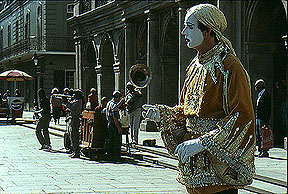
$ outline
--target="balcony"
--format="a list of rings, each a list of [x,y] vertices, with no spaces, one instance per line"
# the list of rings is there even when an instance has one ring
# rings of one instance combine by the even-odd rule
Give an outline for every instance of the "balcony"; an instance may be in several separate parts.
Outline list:
[[[63,37],[43,37],[39,38],[35,37],[36,38],[32,37],[33,38],[28,38],[24,40],[19,41],[16,43],[8,47],[4,48],[0,51],[0,61],[7,60],[13,57],[20,56],[26,53],[30,53],[34,51],[56,51],[69,52],[74,51],[74,43],[72,39],[73,38]]]

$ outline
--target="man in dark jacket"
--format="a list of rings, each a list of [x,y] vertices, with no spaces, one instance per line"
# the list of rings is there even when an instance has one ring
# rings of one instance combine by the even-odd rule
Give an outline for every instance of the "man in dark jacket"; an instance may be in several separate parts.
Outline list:
[[[83,94],[81,90],[77,89],[76,88],[73,92],[73,95],[71,101],[69,101],[66,103],[66,107],[71,110],[71,132],[70,130],[72,146],[73,153],[68,157],[75,158],[80,158],[80,148],[79,144],[80,144],[79,140],[80,136],[79,130],[80,126],[80,116],[82,112],[83,103],[82,100]]]
[[[262,157],[268,157],[269,155],[268,150],[264,150],[260,147],[262,147],[261,134],[261,127],[265,125],[269,125],[269,123],[271,112],[271,98],[268,92],[265,88],[265,84],[264,80],[260,79],[255,82],[255,89],[258,93],[258,95],[256,103],[256,142],[258,147],[258,151],[260,152],[259,156]]]
[[[38,93],[40,100],[40,110],[35,111],[35,113],[39,114],[40,112],[41,116],[37,122],[36,131],[36,136],[41,146],[40,150],[45,149],[51,149],[51,145],[48,128],[49,127],[49,123],[51,119],[51,112],[49,99],[46,97],[45,92],[44,90],[40,88],[38,91]]]

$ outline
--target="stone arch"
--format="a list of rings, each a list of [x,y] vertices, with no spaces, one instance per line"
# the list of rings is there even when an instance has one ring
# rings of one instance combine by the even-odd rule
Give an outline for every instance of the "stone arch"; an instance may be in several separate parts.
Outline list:
[[[105,96],[111,99],[115,86],[114,87],[115,79],[113,68],[114,61],[113,48],[114,44],[110,36],[106,33],[102,38],[100,49],[100,64],[102,65],[101,70],[101,75],[102,73],[101,80],[101,96]]]
[[[83,72],[84,76],[83,77],[83,85],[85,86],[82,88],[86,90],[84,91],[83,91],[85,98],[86,99],[88,95],[91,88],[96,88],[97,90],[97,85],[96,76],[95,67],[97,63],[96,53],[94,49],[94,45],[93,44],[92,39],[88,38],[85,45],[84,51],[83,53],[85,57],[84,56]]]
[[[119,32],[119,41],[117,45],[118,45],[118,51],[117,55],[120,63],[119,67],[120,71],[120,76],[119,85],[121,90],[124,90],[126,84],[125,81],[125,63],[125,36],[124,29]]]
[[[137,31],[136,38],[137,41],[136,46],[136,54],[137,52],[136,58],[137,62],[141,63],[146,64],[147,54],[147,32],[146,21],[145,23],[144,20],[142,22],[138,22],[136,27]]]
[[[177,18],[173,17],[173,9],[171,12],[167,13],[164,19],[160,38],[161,52],[160,57],[161,55],[161,59],[162,73],[162,95],[163,103],[172,106],[177,104],[178,98],[178,56],[178,29]]]

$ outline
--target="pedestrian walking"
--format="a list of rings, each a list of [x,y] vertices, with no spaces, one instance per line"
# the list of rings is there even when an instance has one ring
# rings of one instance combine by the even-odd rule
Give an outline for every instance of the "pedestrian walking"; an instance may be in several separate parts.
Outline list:
[[[76,88],[73,92],[73,95],[71,101],[68,101],[65,106],[71,111],[71,127],[67,128],[70,129],[71,129],[70,135],[72,146],[73,153],[69,156],[72,158],[80,158],[80,145],[79,147],[80,141],[79,137],[80,135],[79,128],[80,130],[80,116],[82,112],[82,108],[83,106],[82,102],[83,94],[81,90],[77,89]]]
[[[179,173],[177,180],[184,185],[189,193],[203,193],[207,194],[214,193],[238,193],[238,188],[252,183],[255,172],[254,158],[255,142],[255,122],[254,113],[249,84],[249,77],[246,71],[237,57],[230,41],[222,34],[227,26],[226,18],[221,10],[215,6],[210,4],[200,4],[192,7],[187,11],[184,22],[184,28],[181,33],[185,38],[188,47],[196,50],[197,54],[186,69],[186,75],[184,84],[182,89],[179,106],[169,107],[165,105],[143,105],[145,117],[159,122],[161,134],[166,147],[171,154],[178,156],[179,163],[178,165]]]
[[[39,118],[37,122],[36,129],[36,136],[41,146],[40,150],[45,149],[50,149],[52,148],[51,145],[48,127],[51,119],[51,113],[50,104],[48,98],[47,98],[44,90],[40,88],[38,91],[38,95],[40,99],[40,108],[39,110],[35,110],[35,114],[39,115]]]
[[[256,104],[256,115],[256,141],[258,148],[259,153],[259,157],[269,157],[269,153],[267,152],[270,150],[264,150],[263,147],[261,128],[265,126],[269,126],[269,124],[271,113],[271,99],[270,95],[266,89],[264,80],[262,79],[258,79],[255,83],[255,90],[256,90],[258,94]]]
[[[130,81],[126,84],[126,86],[128,91],[127,92],[126,99],[125,99],[130,119],[131,137],[132,143],[137,144],[138,144],[138,140],[140,124],[141,116],[141,112],[142,100],[141,102],[142,95],[141,91],[137,90],[136,89],[132,84]]]
[[[50,101],[52,112],[53,117],[55,124],[59,124],[60,120],[61,112],[62,108],[62,104],[61,103],[62,99],[56,95],[59,94],[59,90],[57,88],[53,88],[51,92]]]
[[[118,91],[114,91],[113,93],[113,97],[107,104],[106,117],[108,121],[108,132],[107,147],[106,152],[107,150],[107,159],[110,161],[120,161],[121,157],[121,151],[122,131],[121,126],[119,121],[120,117],[119,113],[120,109],[119,110],[118,104],[121,100],[121,98],[122,94]]]

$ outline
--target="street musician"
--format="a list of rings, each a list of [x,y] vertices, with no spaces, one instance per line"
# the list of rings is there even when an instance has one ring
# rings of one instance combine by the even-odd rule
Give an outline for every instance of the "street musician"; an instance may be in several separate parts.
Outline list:
[[[73,95],[70,101],[69,99],[65,105],[70,111],[71,117],[71,126],[69,129],[72,131],[69,132],[71,140],[72,145],[72,149],[73,153],[69,156],[72,158],[80,158],[80,151],[79,140],[80,136],[79,132],[80,124],[80,116],[82,112],[82,108],[83,106],[82,102],[83,94],[81,90],[77,89],[76,88],[73,92]]]
[[[230,41],[222,34],[227,27],[227,23],[224,15],[216,6],[209,4],[200,4],[190,8],[187,12],[182,33],[185,37],[188,47],[198,51],[197,55],[186,69],[186,76],[180,99],[179,105],[174,107],[169,107],[165,105],[143,105],[144,112],[144,116],[159,123],[160,132],[164,143],[170,154],[179,156],[179,173],[177,179],[181,184],[185,185],[188,193],[238,193],[238,189],[243,187],[252,183],[253,178],[255,171],[254,161],[255,141],[255,132],[254,128],[255,122],[254,113],[251,99],[249,77],[246,71],[237,57]]]

